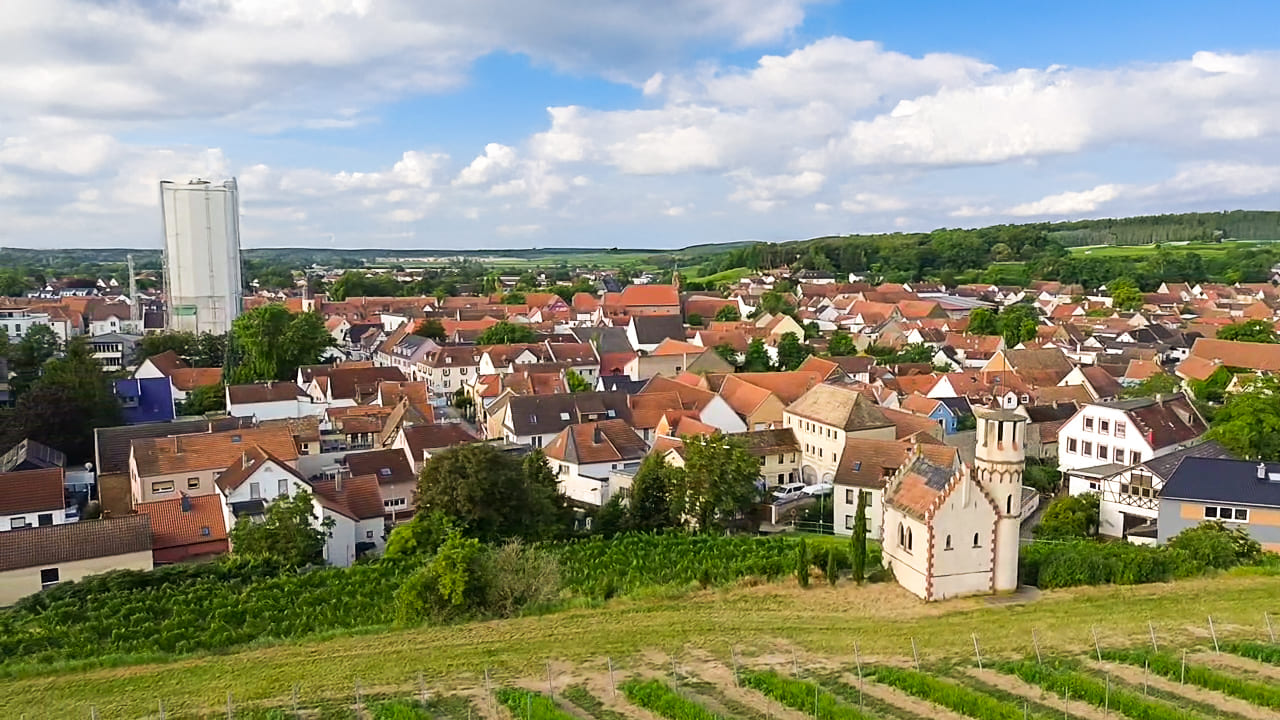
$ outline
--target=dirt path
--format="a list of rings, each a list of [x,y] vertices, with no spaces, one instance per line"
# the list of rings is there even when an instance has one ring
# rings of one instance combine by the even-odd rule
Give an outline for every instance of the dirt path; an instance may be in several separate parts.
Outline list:
[[[960,668],[963,673],[990,686],[1051,708],[1062,705],[1062,698],[1035,685],[1027,683],[1016,677],[991,670],[980,670],[976,668]],[[1089,704],[1077,701],[1073,706],[1069,702],[1067,708],[1070,715],[1083,720],[1116,720],[1116,714],[1108,715],[1101,709]]]
[[[915,697],[884,684],[868,681],[863,684],[863,691],[869,696],[931,720],[970,720],[967,716],[961,715],[930,702]],[[850,674],[842,674],[841,680],[855,688],[859,687],[858,678]]]
[[[627,701],[623,692],[619,689],[615,695],[611,689],[609,676],[607,670],[603,673],[581,674],[575,677],[575,682],[567,682],[566,684],[583,684],[591,694],[598,698],[606,708],[622,714],[635,720],[663,720],[660,716],[632,704]],[[652,678],[659,675],[647,669],[633,668],[628,673],[616,672],[614,680],[619,686],[630,677]]]
[[[1205,653],[1187,654],[1187,661],[1220,669],[1235,670],[1243,670],[1257,675],[1257,681],[1265,683],[1267,678],[1280,681],[1280,666],[1273,665],[1248,658],[1224,652],[1221,654]]]
[[[1188,684],[1182,684],[1151,673],[1145,673],[1147,683],[1151,687],[1230,713],[1254,720],[1275,720],[1275,712],[1229,696]],[[1144,669],[1120,663],[1104,665],[1089,661],[1088,665],[1098,670],[1108,670],[1115,676],[1131,684],[1140,692],[1144,679]]]

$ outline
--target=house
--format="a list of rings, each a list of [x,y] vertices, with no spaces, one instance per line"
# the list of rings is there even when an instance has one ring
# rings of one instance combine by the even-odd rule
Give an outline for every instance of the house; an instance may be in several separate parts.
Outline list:
[[[363,452],[351,453],[344,457],[350,476],[371,476],[377,479],[383,500],[384,516],[392,523],[411,519],[416,510],[414,499],[418,479],[408,459],[407,453],[399,449],[388,448]]]
[[[713,350],[689,343],[682,340],[664,339],[649,353],[640,352],[628,365],[626,374],[633,378],[643,380],[658,376],[674,377],[684,372],[698,373],[715,372],[732,372],[733,366]]]
[[[279,382],[269,381],[264,383],[229,385],[225,388],[225,400],[228,414],[237,417],[251,417],[261,421],[322,415],[327,405],[317,402],[296,384],[292,382]]]
[[[74,506],[69,517],[64,487],[64,469],[60,467],[23,470],[8,472],[0,472],[0,532],[36,526],[46,526],[74,522],[77,517]]]
[[[0,606],[9,606],[23,598],[62,582],[68,582],[115,570],[150,570],[153,566],[152,541],[149,515],[133,515],[129,516],[73,523],[29,527],[21,530],[0,533]]]
[[[723,398],[707,389],[660,376],[652,378],[641,392],[630,396],[627,401],[630,412],[630,424],[648,441],[653,441],[665,416],[672,414],[669,425],[677,412],[683,417],[691,417],[708,426],[726,433],[742,432],[749,429],[742,419]]]
[[[605,293],[601,303],[610,315],[618,314],[631,316],[652,315],[680,315],[681,309],[678,286],[674,285],[642,284],[633,284],[625,287],[618,293]]]
[[[419,373],[428,384],[433,394],[440,395],[450,394],[470,383],[479,373],[481,354],[475,346],[446,346],[429,353],[418,363]]]
[[[1058,387],[1082,386],[1086,388],[1092,400],[1097,401],[1112,400],[1119,396],[1123,390],[1123,385],[1104,368],[1096,365],[1089,366],[1077,365],[1059,382]]]
[[[215,494],[219,497],[226,527],[232,529],[240,516],[262,516],[266,504],[279,497],[291,497],[299,492],[311,492],[311,486],[290,461],[283,459],[260,445],[252,445],[241,449],[236,458],[227,464],[215,481]]]
[[[1280,372],[1280,345],[1274,344],[1221,340],[1201,337],[1196,339],[1187,358],[1177,365],[1176,374],[1185,380],[1205,380],[1221,367],[1225,367],[1264,373]]]
[[[973,594],[1016,591],[1018,584],[1018,562],[1023,504],[1022,478],[1025,467],[1024,416],[1007,407],[999,409],[975,409],[977,443],[972,467],[954,460],[948,465],[932,461],[916,446],[884,491],[882,529],[884,562],[901,586],[926,601]]]
[[[67,464],[65,454],[60,451],[33,440],[25,439],[0,456],[0,471],[5,473],[23,470],[62,468]]]
[[[385,547],[387,532],[384,517],[384,507],[378,479],[371,475],[344,478],[340,475],[335,479],[315,481],[312,485],[315,503],[319,508],[322,522],[333,521],[324,551],[325,562],[340,567],[349,567],[358,558],[368,553],[380,554]]]
[[[561,493],[576,503],[588,507],[600,507],[609,501],[611,490],[609,480],[611,470],[635,469],[648,451],[648,445],[625,421],[617,418],[569,425],[545,445],[544,453],[556,474]]]
[[[168,378],[173,388],[171,393],[175,403],[185,401],[189,393],[197,388],[217,385],[222,382],[222,368],[191,368],[174,351],[170,350],[143,360],[135,370],[132,376],[139,379],[156,378]]]
[[[173,387],[169,378],[126,378],[113,381],[113,392],[121,406],[122,418],[127,425],[156,422],[169,422],[175,418],[175,404],[173,398]]]
[[[1207,424],[1183,393],[1083,405],[1058,431],[1058,465],[1067,477],[1069,490],[1074,495],[1090,492],[1091,486],[1125,468],[1171,453],[1196,441],[1207,431]]]
[[[1015,348],[998,350],[981,368],[982,375],[995,378],[1007,385],[1006,373],[1015,375],[1021,383],[1030,388],[1057,386],[1076,367],[1062,351],[1056,348],[1037,348],[1031,349]]]
[[[403,453],[415,474],[421,471],[423,464],[436,452],[459,445],[469,444],[479,440],[461,425],[455,423],[408,426],[402,426],[391,444],[391,448]]]
[[[1280,552],[1280,464],[1211,457],[1187,457],[1172,471],[1159,494],[1158,541],[1164,544],[1184,530],[1204,522],[1216,521],[1245,530],[1265,551]]]
[[[868,538],[881,540],[881,524],[883,517],[883,493],[888,482],[906,462],[913,449],[935,465],[950,467],[956,462],[957,449],[946,445],[926,435],[894,440],[854,437],[847,440],[833,480],[834,533],[851,536],[860,495],[866,498]]]
[[[504,438],[508,442],[540,448],[567,427],[574,424],[617,418],[630,421],[632,415],[627,393],[622,392],[584,392],[559,395],[506,396],[490,407],[488,438]]]
[[[958,431],[962,421],[973,417],[968,400],[964,398],[930,398],[918,393],[912,393],[901,400],[900,409],[910,413],[938,421],[942,426],[945,434],[952,434]]]
[[[792,429],[803,451],[801,481],[807,484],[832,481],[847,439],[851,436],[896,439],[896,428],[893,422],[876,406],[855,388],[828,384],[815,385],[783,412],[783,426]]]
[[[141,338],[136,335],[131,335],[114,332],[102,334],[94,334],[89,340],[90,352],[106,372],[115,372],[120,371],[131,365],[137,343]]]
[[[132,441],[128,469],[134,504],[173,497],[180,490],[194,496],[213,494],[215,490],[214,481],[239,460],[244,452],[257,446],[295,469],[299,455],[291,430],[283,425],[164,437],[136,439]]]
[[[381,382],[405,382],[407,379],[398,367],[369,367],[358,363],[333,366],[324,374],[316,374],[305,389],[316,403],[324,403],[332,407],[353,406],[376,396]]]
[[[149,517],[152,531],[152,557],[155,565],[204,560],[229,552],[228,534],[221,499],[216,495],[192,497],[184,493],[180,497],[138,504],[135,509],[138,513]]]
[[[1099,494],[1099,533],[1104,536],[1127,539],[1133,542],[1155,544],[1158,509],[1158,499],[1168,479],[1184,459],[1192,457],[1206,458],[1235,459],[1230,452],[1216,442],[1208,441],[1187,447],[1122,468],[1105,477],[1087,478],[1089,492]]]
[[[646,315],[631,316],[626,326],[627,336],[632,348],[638,353],[652,352],[665,340],[671,339],[683,342],[686,338],[685,327],[679,315],[677,306],[676,314]]]
[[[726,437],[743,443],[748,453],[757,458],[760,464],[760,478],[765,488],[800,481],[800,447],[792,430],[788,428],[775,428],[773,429],[760,429],[737,433],[728,433]]]

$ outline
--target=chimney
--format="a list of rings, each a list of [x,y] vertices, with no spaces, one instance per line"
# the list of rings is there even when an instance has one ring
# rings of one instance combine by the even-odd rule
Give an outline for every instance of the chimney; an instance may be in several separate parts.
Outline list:
[[[593,434],[593,444],[601,444],[603,441],[603,434],[598,424],[594,427]]]
[[[1259,462],[1257,466],[1256,475],[1257,479],[1264,482],[1267,478],[1267,465],[1263,462]]]

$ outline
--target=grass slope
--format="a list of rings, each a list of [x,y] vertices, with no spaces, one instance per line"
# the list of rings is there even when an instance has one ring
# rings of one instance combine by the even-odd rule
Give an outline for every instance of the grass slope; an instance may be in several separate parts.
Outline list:
[[[1165,643],[1202,641],[1206,616],[1212,614],[1219,633],[1238,640],[1261,636],[1262,612],[1280,593],[1280,577],[1226,575],[1162,585],[1073,589],[1045,593],[1038,601],[1023,605],[999,605],[979,597],[926,606],[893,585],[818,587],[803,592],[790,583],[696,594],[688,597],[613,601],[602,607],[586,607],[546,616],[338,637],[148,665],[80,670],[52,667],[6,681],[0,700],[0,717],[53,718],[88,717],[91,704],[102,718],[145,716],[162,698],[171,717],[208,712],[214,718],[230,690],[243,703],[287,699],[295,682],[304,699],[348,696],[357,680],[366,688],[413,690],[420,671],[434,690],[478,685],[487,667],[496,683],[544,675],[547,661],[581,664],[601,673],[607,656],[623,674],[649,651],[701,650],[727,660],[732,644],[743,659],[767,655],[787,646],[848,662],[854,640],[859,641],[864,662],[900,661],[909,656],[912,636],[927,661],[968,656],[972,651],[972,631],[980,635],[984,656],[1030,653],[1033,628],[1044,652],[1076,653],[1092,647],[1091,628],[1095,626],[1104,648],[1144,640],[1150,619]]]

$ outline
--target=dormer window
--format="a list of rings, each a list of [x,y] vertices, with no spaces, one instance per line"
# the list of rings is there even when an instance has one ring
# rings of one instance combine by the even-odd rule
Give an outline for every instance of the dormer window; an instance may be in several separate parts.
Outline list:
[[[242,436],[237,434],[231,436],[231,441],[234,445],[242,442]]]

